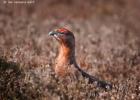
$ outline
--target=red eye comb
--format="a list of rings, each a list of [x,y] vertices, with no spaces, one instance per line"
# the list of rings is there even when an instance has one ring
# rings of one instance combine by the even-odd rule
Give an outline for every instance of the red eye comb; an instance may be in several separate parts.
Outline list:
[[[58,32],[65,33],[70,31],[65,28],[64,28],[57,29]]]

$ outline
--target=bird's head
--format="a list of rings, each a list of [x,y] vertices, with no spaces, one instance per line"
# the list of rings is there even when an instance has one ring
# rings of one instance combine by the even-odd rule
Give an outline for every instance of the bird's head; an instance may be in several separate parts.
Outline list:
[[[54,37],[60,44],[68,47],[72,47],[75,46],[75,40],[74,36],[72,32],[65,28],[60,28],[56,29],[52,31],[49,32],[49,35]]]

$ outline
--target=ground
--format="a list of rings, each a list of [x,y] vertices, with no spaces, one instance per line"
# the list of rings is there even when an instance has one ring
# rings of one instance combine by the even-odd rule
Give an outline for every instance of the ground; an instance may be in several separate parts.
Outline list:
[[[121,0],[113,1],[115,0],[102,1],[88,0],[85,3],[84,0],[71,1],[67,0],[62,0],[59,2],[56,0],[43,0],[42,2],[38,2],[32,5],[16,5],[14,8],[11,4],[7,5],[1,3],[0,12],[0,83],[0,99],[3,100],[46,100],[93,100],[140,100],[140,79],[139,75],[140,71],[140,34],[139,25],[140,21],[139,8],[139,1],[135,2],[131,0],[128,3],[127,0]],[[113,85],[113,89],[108,91],[97,87],[93,84],[88,84],[86,79],[81,77],[78,81],[73,81],[69,84],[64,84],[61,79],[56,76],[53,70],[54,64],[54,60],[57,54],[58,43],[48,35],[48,31],[59,27],[65,27],[69,29],[74,33],[76,40],[76,58],[81,68],[92,75],[109,82]]]

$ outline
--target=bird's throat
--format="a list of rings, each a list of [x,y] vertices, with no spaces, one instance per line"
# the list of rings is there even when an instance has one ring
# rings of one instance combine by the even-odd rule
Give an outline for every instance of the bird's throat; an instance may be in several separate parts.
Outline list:
[[[64,45],[61,45],[59,49],[59,53],[57,57],[57,62],[59,63],[60,62],[62,64],[67,64],[65,63],[69,64],[73,64],[73,63],[75,60],[75,49],[73,46],[72,48]]]

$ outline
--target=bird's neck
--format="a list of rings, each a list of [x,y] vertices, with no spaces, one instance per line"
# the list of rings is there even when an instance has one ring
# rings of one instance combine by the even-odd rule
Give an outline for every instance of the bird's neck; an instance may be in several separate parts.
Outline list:
[[[69,64],[73,64],[75,61],[75,46],[69,47],[71,46],[67,46],[63,44],[62,43],[59,49],[59,53],[57,58],[57,62],[60,62],[64,64],[66,63]]]

